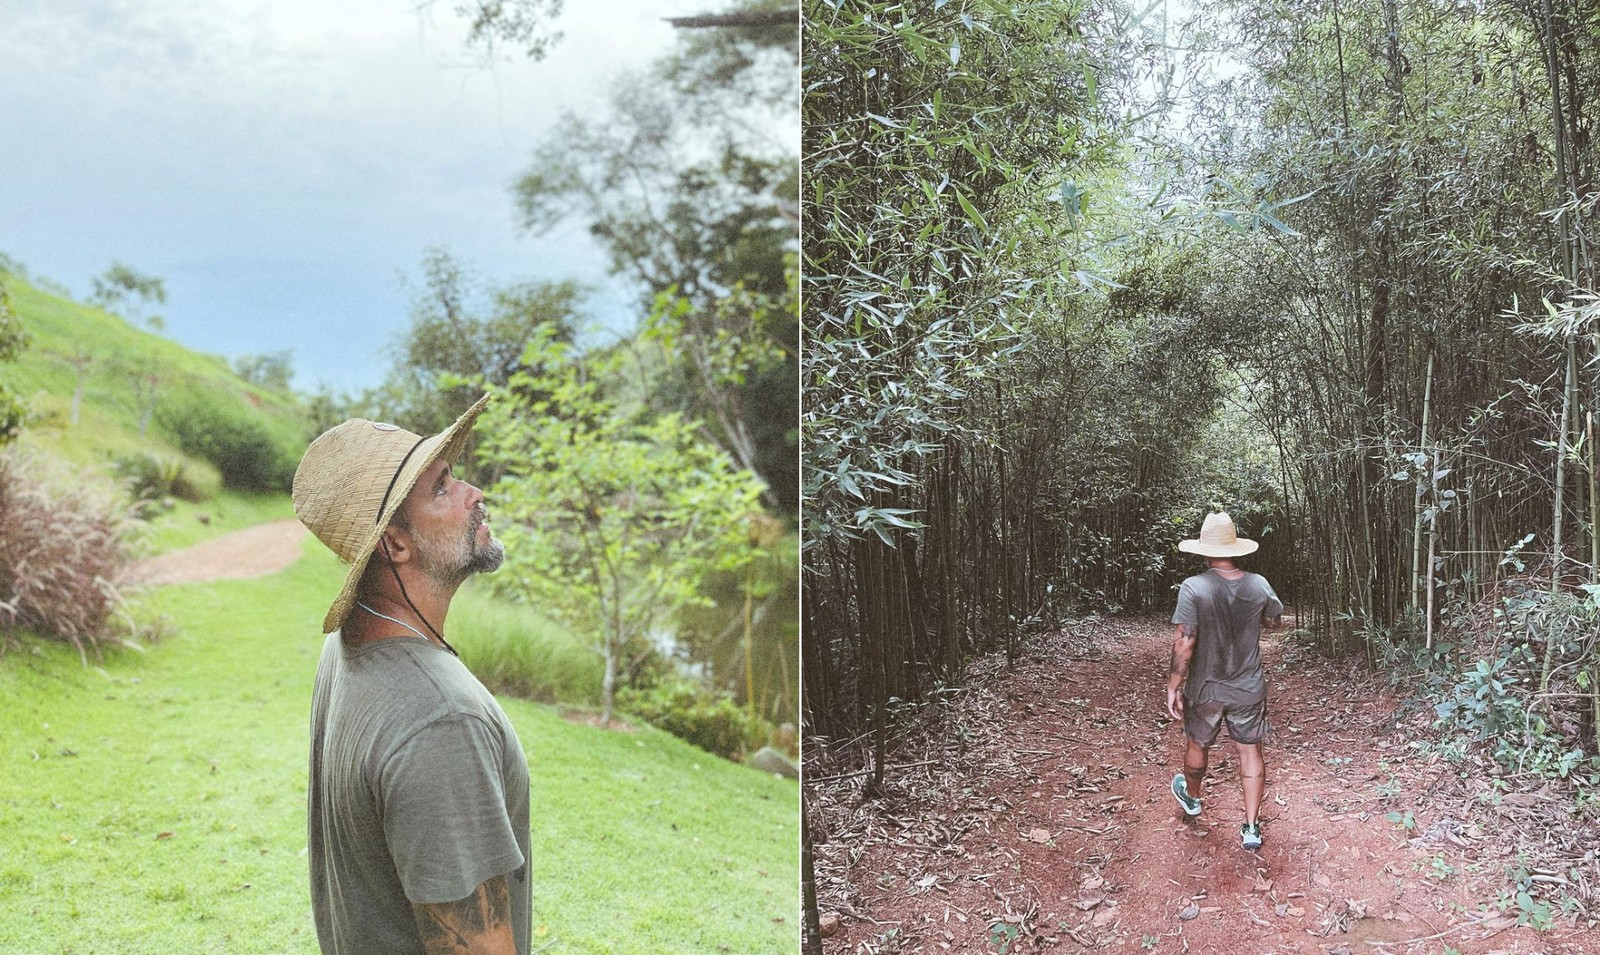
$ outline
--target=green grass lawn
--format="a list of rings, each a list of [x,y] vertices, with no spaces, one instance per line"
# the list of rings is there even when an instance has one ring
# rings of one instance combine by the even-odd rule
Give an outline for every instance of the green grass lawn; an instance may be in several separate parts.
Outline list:
[[[167,613],[181,629],[145,654],[117,650],[99,666],[84,669],[71,649],[28,639],[0,661],[0,853],[0,948],[9,953],[316,952],[304,856],[307,730],[311,681],[322,639],[317,626],[342,574],[336,559],[309,540],[305,557],[285,573],[259,580],[163,588],[142,598],[141,614]],[[610,732],[567,721],[546,705],[503,699],[529,755],[533,788],[534,948],[549,952],[793,952],[797,946],[798,791],[795,784],[722,761],[652,728]]]

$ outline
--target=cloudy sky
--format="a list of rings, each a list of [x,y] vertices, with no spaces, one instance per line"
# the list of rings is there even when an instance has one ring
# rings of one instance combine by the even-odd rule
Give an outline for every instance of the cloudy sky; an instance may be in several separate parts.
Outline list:
[[[597,108],[612,77],[669,51],[675,37],[662,17],[702,12],[708,5],[692,0],[569,0],[557,24],[565,38],[544,61],[512,60],[482,69],[466,49],[452,0],[152,0],[0,0],[0,90],[0,250],[86,298],[93,278],[116,260],[165,280],[167,335],[191,348],[226,356],[292,350],[297,386],[353,390],[378,383],[389,363],[385,349],[405,322],[424,249],[446,247],[490,282],[572,277],[596,286],[591,317],[613,329],[632,326],[628,295],[604,278],[604,257],[579,228],[543,239],[522,235],[514,220],[509,186],[527,167],[532,148],[561,111]]]

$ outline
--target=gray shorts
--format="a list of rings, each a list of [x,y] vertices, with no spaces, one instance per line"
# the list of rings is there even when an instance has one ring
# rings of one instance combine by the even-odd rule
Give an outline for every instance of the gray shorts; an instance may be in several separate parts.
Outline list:
[[[1237,744],[1251,745],[1262,742],[1268,729],[1265,697],[1250,703],[1227,703],[1219,701],[1192,702],[1185,700],[1184,728],[1187,738],[1208,748],[1216,741],[1221,725],[1226,722],[1229,737]]]

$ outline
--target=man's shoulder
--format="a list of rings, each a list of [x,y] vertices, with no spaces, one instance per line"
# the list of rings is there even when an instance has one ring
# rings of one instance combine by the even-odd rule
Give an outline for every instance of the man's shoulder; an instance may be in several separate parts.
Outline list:
[[[1269,580],[1262,574],[1254,572],[1248,572],[1247,577],[1253,584],[1268,591],[1273,591],[1273,587]]]
[[[345,651],[344,672],[348,688],[361,704],[385,711],[385,723],[392,727],[419,727],[455,715],[477,716],[488,719],[498,715],[498,704],[479,680],[454,655],[421,641],[396,638]]]

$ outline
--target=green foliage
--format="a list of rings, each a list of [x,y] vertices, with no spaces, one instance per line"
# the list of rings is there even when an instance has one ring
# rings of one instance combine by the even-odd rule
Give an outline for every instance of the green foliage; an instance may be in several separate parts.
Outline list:
[[[111,462],[111,473],[128,488],[135,500],[141,502],[159,501],[164,498],[173,497],[192,502],[204,501],[212,497],[216,490],[192,479],[183,460],[141,452],[114,456]]]
[[[0,364],[14,360],[28,344],[28,337],[13,308],[5,280],[8,272],[0,269]],[[19,395],[6,383],[0,381],[0,447],[8,444],[18,436],[27,416],[27,406]]]
[[[191,395],[163,403],[158,411],[158,421],[182,451],[215,463],[225,486],[243,490],[288,491],[302,448],[293,447],[257,416],[237,407]]]
[[[107,310],[121,314],[135,322],[143,322],[159,333],[164,327],[164,320],[158,315],[145,315],[143,310],[152,304],[164,304],[167,299],[164,281],[158,277],[142,274],[117,261],[104,275],[94,278],[91,302]]]
[[[275,391],[286,392],[290,389],[293,372],[291,351],[285,350],[267,354],[241,356],[235,360],[235,368],[240,378],[253,385]]]
[[[738,567],[752,555],[745,541],[747,520],[758,512],[759,483],[700,437],[697,427],[676,415],[655,416],[619,405],[608,392],[624,369],[625,352],[581,355],[546,331],[530,342],[522,359],[525,370],[515,372],[479,423],[481,461],[503,475],[489,491],[507,554],[506,567],[493,579],[499,588],[537,606],[574,632],[590,637],[606,664],[602,705],[608,719],[619,668],[648,655],[649,632],[681,606],[703,601],[698,588],[709,573]]]
[[[712,754],[731,759],[760,747],[771,735],[773,726],[765,721],[751,716],[726,693],[709,690],[695,682],[678,677],[659,681],[644,689],[626,688],[618,694],[617,707]]]
[[[440,248],[425,252],[423,266],[424,287],[413,296],[410,324],[395,346],[395,364],[381,387],[358,402],[339,402],[326,390],[312,397],[309,412],[323,429],[350,416],[349,412],[399,423],[421,435],[443,431],[489,388],[505,385],[520,366],[525,344],[542,333],[567,344],[574,340],[581,292],[572,281],[523,283],[488,289],[464,265]],[[490,483],[495,476],[475,473],[469,469],[465,478]]]
[[[1554,642],[1555,657],[1585,659],[1592,652],[1593,626],[1597,613],[1593,601],[1568,594],[1529,590],[1510,593],[1501,600],[1494,617],[1497,628],[1491,651],[1472,659],[1463,657],[1443,700],[1433,706],[1439,727],[1465,735],[1483,747],[1503,773],[1600,781],[1600,759],[1587,757],[1576,729],[1583,719],[1581,713],[1563,715],[1563,708],[1550,698],[1540,696],[1538,684],[1542,658],[1536,644]],[[1581,669],[1572,677],[1574,689],[1583,689],[1589,675]]]
[[[743,467],[755,471],[768,485],[768,505],[792,515],[800,510],[796,459],[798,299],[795,279],[799,181],[793,142],[773,130],[792,129],[797,94],[794,55],[798,25],[791,13],[768,22],[685,32],[674,54],[611,83],[609,107],[598,114],[565,113],[516,186],[517,210],[526,229],[545,233],[564,223],[579,222],[608,249],[613,273],[624,277],[636,291],[647,334],[658,332],[677,345],[662,352],[668,372],[652,380],[646,395],[653,407],[707,422],[707,432]],[[752,14],[764,22],[784,7],[774,0],[734,3],[731,14]]]
[[[687,399],[676,402],[658,395],[652,402],[665,410],[705,413],[714,423],[718,442],[746,469],[759,474],[769,487],[768,501],[789,513],[798,509],[798,478],[794,460],[798,392],[794,351],[799,331],[797,259],[784,255],[786,286],[781,293],[758,291],[738,280],[727,292],[699,305],[673,288],[659,294],[640,334],[640,340],[660,345],[666,366],[674,369]]]

